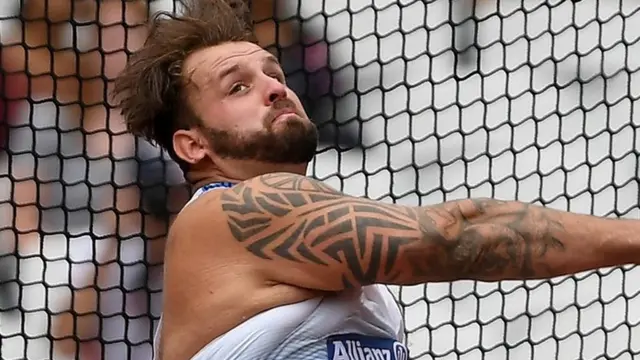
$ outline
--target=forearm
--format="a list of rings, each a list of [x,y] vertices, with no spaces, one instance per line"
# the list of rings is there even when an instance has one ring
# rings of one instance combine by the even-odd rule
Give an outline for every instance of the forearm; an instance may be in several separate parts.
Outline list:
[[[547,278],[588,270],[637,262],[640,251],[640,222],[631,220],[616,220],[564,212],[518,202],[508,202],[486,199],[451,201],[437,207],[422,208],[417,211],[423,235],[422,242],[424,252],[420,251],[410,257],[411,264],[418,277],[433,280],[434,274],[442,274],[441,280],[474,279],[487,281]]]

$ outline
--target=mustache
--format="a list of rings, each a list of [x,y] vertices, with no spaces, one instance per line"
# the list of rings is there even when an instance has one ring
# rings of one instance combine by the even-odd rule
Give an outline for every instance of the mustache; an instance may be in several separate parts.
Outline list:
[[[292,100],[284,98],[274,103],[269,111],[265,117],[264,122],[265,125],[271,124],[278,116],[282,114],[283,111],[291,111],[298,115],[302,117],[302,115],[296,105]]]

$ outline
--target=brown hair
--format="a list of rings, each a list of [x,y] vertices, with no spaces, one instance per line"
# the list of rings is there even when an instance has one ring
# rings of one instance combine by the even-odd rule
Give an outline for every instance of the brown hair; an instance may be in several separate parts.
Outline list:
[[[178,130],[198,126],[201,122],[194,113],[186,100],[185,87],[189,84],[182,71],[182,64],[190,54],[201,49],[232,41],[255,41],[246,0],[184,0],[183,14],[177,15],[167,12],[158,13],[151,21],[148,38],[142,48],[130,56],[126,67],[115,81],[113,94],[124,118],[129,132],[159,145],[166,150],[186,173],[189,165],[177,158],[173,148],[173,134]]]

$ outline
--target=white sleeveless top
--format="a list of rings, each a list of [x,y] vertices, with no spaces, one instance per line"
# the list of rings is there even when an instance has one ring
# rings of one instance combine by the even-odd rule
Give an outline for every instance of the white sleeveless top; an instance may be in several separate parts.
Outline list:
[[[268,310],[249,319],[210,342],[190,360],[409,360],[409,354],[405,343],[404,325],[401,312],[393,296],[387,287],[382,285],[371,285],[354,292],[337,296],[316,298],[293,304],[281,306]],[[232,183],[214,183],[200,188],[192,197],[185,207],[210,190],[233,187]],[[156,355],[162,320],[161,316],[154,340],[154,360]],[[208,314],[210,321],[215,321],[215,314]]]

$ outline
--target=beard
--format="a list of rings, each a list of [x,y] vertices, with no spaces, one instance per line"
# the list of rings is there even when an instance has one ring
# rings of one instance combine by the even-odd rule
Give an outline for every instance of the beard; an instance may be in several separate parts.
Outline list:
[[[222,130],[208,127],[204,129],[210,145],[215,153],[222,158],[241,160],[250,160],[278,164],[301,164],[310,162],[315,156],[318,143],[318,131],[314,124],[295,115],[279,123],[277,127],[273,126],[271,118],[265,119],[265,126],[262,130],[251,132],[245,132]]]

